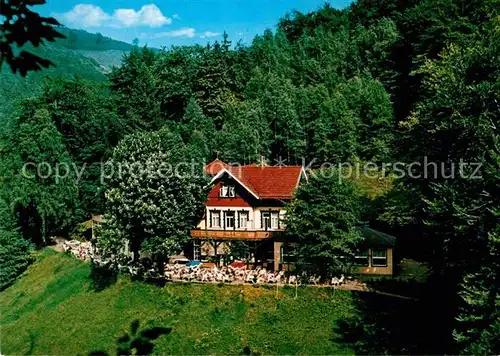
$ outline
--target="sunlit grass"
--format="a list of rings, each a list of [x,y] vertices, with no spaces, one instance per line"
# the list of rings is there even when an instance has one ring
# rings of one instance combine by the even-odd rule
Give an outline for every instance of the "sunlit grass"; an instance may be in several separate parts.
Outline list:
[[[96,292],[91,288],[90,267],[74,258],[47,250],[40,255],[38,260],[16,284],[0,294],[2,332],[1,337],[1,354],[85,354],[90,351],[104,350],[113,355],[117,338],[128,329],[131,322],[136,319],[141,322],[141,327],[160,326],[173,328],[172,333],[161,337],[155,342],[155,352],[166,354],[238,354],[245,348],[260,354],[350,354],[354,352],[345,345],[334,341],[333,331],[338,323],[354,313],[353,297],[349,292],[327,289],[299,288],[297,300],[294,288],[279,288],[278,297],[275,288],[186,284],[170,284],[162,288],[120,277],[117,282],[100,292]]]

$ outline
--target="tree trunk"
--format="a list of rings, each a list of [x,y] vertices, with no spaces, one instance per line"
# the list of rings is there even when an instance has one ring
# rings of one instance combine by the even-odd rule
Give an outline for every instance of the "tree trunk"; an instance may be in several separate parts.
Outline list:
[[[42,214],[42,237],[43,245],[46,246],[47,244],[47,236],[46,219],[45,214]]]

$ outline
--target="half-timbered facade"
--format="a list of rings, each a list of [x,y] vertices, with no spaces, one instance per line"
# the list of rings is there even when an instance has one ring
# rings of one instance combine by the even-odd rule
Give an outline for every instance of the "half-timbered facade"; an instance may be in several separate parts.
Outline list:
[[[253,246],[252,258],[254,263],[259,263],[265,265],[269,268],[280,269],[284,252],[282,247],[284,226],[285,206],[291,199],[294,191],[302,181],[308,179],[302,166],[294,166],[274,167],[253,165],[241,166],[231,166],[217,159],[206,167],[206,173],[212,176],[212,187],[206,204],[204,217],[197,227],[191,234],[194,241],[193,258],[217,257],[226,255],[231,249],[232,241],[246,241],[249,246]]]
[[[191,257],[195,259],[207,259],[211,257],[217,260],[231,255],[237,242],[244,242],[249,248],[247,259],[253,264],[276,270],[288,269],[296,258],[293,240],[285,243],[284,234],[285,206],[292,198],[294,190],[308,178],[302,166],[273,167],[253,165],[241,166],[231,166],[219,160],[215,160],[206,167],[206,173],[212,177],[211,188],[205,208],[204,217],[191,233],[193,241],[193,252]],[[362,274],[372,274],[393,275],[393,250],[396,238],[364,226],[361,230],[365,238],[356,257],[357,267],[355,271]]]

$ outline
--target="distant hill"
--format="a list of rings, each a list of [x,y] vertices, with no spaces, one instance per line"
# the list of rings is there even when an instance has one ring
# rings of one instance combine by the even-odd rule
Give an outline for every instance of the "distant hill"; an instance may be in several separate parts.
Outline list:
[[[27,46],[26,49],[42,57],[50,60],[57,66],[38,72],[32,72],[25,78],[13,74],[7,65],[3,65],[0,69],[0,112],[0,122],[4,116],[9,116],[15,108],[15,102],[38,94],[43,86],[46,77],[63,77],[70,78],[76,76],[96,80],[106,80],[105,73],[109,72],[113,66],[119,66],[123,55],[132,49],[133,45],[106,37],[99,34],[94,34],[81,30],[75,30],[67,28],[61,28],[57,30],[61,32],[67,37],[63,39],[59,39],[55,42],[36,48]]]
[[[94,34],[81,30],[63,28],[59,30],[67,37],[56,42],[56,45],[88,58],[94,59],[102,68],[106,72],[110,71],[113,66],[119,66],[121,62],[124,53],[129,52],[133,47],[133,45],[106,37],[99,33]]]
[[[97,51],[105,51],[114,50],[124,52],[130,51],[133,47],[133,45],[106,37],[99,33],[94,34],[81,30],[70,29],[65,27],[57,29],[58,31],[66,36],[66,38],[57,40],[56,45],[63,48],[74,50]]]

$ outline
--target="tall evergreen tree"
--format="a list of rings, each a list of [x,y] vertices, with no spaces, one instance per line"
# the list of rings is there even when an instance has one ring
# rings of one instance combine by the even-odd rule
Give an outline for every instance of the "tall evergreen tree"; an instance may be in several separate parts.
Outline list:
[[[40,106],[36,101],[28,102],[24,104],[22,115],[16,120],[10,137],[3,148],[6,160],[2,166],[4,173],[3,189],[8,193],[6,198],[10,206],[14,207],[15,212],[19,219],[22,234],[34,243],[38,245],[46,244],[50,233],[69,227],[72,223],[75,209],[77,205],[76,200],[78,192],[75,175],[71,159],[64,145],[63,139],[54,124],[48,109]],[[59,168],[59,177],[56,173]]]
[[[258,160],[262,156],[267,156],[269,153],[269,146],[271,142],[271,133],[269,129],[268,124],[263,115],[262,109],[259,103],[250,101],[240,102],[227,102],[225,110],[226,114],[224,127],[218,132],[217,141],[217,146],[220,153],[220,158],[229,162],[244,164],[245,163],[252,163]]]
[[[88,82],[77,78],[69,81],[59,81],[55,80],[47,84],[41,99],[50,111],[54,123],[63,138],[64,144],[78,172],[82,172],[78,182],[79,192],[79,199],[81,207],[88,217],[92,213],[102,213],[104,209],[104,192],[100,183],[101,171],[101,163],[110,158],[112,151],[126,131],[126,123],[118,117],[114,109],[115,99],[106,86],[98,83]]]
[[[329,89],[333,88],[345,79],[351,77],[359,72],[361,64],[355,40],[346,27],[342,27],[334,33],[321,28],[319,28],[311,34],[304,34],[298,41],[295,61],[297,69],[299,83],[306,85],[313,84],[325,84]]]
[[[274,159],[284,159],[289,163],[301,162],[306,152],[306,128],[302,126],[296,110],[294,102],[295,94],[295,89],[291,81],[280,77],[274,73],[266,74],[258,68],[247,86],[246,95],[247,99],[252,100],[257,100],[261,108],[263,116],[267,122],[271,130],[273,137],[273,145],[271,152]]]
[[[313,162],[313,166],[318,166],[325,162],[335,163],[344,162],[349,159],[356,156],[358,146],[357,141],[357,118],[354,113],[350,108],[344,95],[337,89],[333,90],[331,94],[324,84],[319,85],[298,88],[296,92],[295,104],[297,112],[301,120],[301,124],[305,129],[307,152],[307,158]]]
[[[350,110],[355,115],[356,135],[358,142],[357,152],[358,156],[364,160],[379,162],[388,162],[391,157],[391,147],[393,139],[393,133],[395,126],[393,118],[392,108],[390,97],[380,82],[364,77],[354,77],[345,84],[340,85],[339,89],[345,97]]]
[[[215,126],[211,118],[204,115],[202,108],[198,104],[194,98],[191,98],[185,110],[183,121],[184,131],[186,135],[191,135],[193,131],[197,131],[204,136],[206,145],[209,152],[214,149],[215,143],[215,137],[216,133]]]
[[[279,29],[274,35],[271,30],[267,29],[262,36],[256,36],[253,41],[250,49],[249,47],[249,59],[252,64],[252,68],[260,68],[265,73],[274,73],[279,76],[287,77],[291,77],[293,71],[292,67],[293,57],[292,47],[284,32]]]
[[[231,42],[228,38],[228,36],[225,32],[221,43],[216,41],[212,46],[208,44],[204,55],[199,60],[196,77],[194,93],[197,100],[207,116],[212,119],[218,129],[222,126],[223,107],[225,102],[234,96],[233,91],[235,79],[232,70],[232,57],[230,51]]]
[[[430,168],[422,166],[418,171],[421,179],[407,179],[408,183],[418,192],[421,199],[419,218],[429,223],[424,233],[431,236],[433,254],[432,265],[435,271],[448,285],[446,297],[443,302],[451,316],[456,316],[456,304],[454,298],[465,275],[478,277],[466,277],[465,288],[478,288],[478,280],[482,279],[483,287],[490,285],[497,274],[497,264],[485,265],[492,258],[498,258],[495,241],[499,219],[498,210],[500,206],[499,135],[498,125],[500,112],[498,104],[500,69],[499,57],[498,24],[491,22],[491,35],[461,46],[453,45],[447,48],[439,60],[427,61],[420,73],[425,76],[426,97],[408,123],[410,130],[407,137],[416,147],[410,151],[412,161],[423,162],[424,158],[431,164]],[[485,314],[483,319],[474,325],[477,335],[489,333],[492,315]],[[488,289],[489,298],[477,301],[485,311],[493,309],[498,290]],[[475,317],[474,303],[464,309],[469,310],[471,319]],[[485,353],[490,353],[487,343],[483,343]],[[462,315],[460,320],[468,320],[467,315]],[[467,322],[458,329],[469,327]]]
[[[159,52],[157,59],[155,62],[153,70],[157,75],[158,87],[158,96],[160,103],[162,113],[170,121],[177,123],[183,118],[184,111],[190,100],[194,95],[196,77],[199,65],[199,61],[206,53],[206,49],[200,45],[192,46],[172,47],[171,49]]]
[[[15,280],[28,266],[32,260],[30,253],[31,245],[25,240],[24,240],[18,230],[17,224],[13,215],[7,203],[4,199],[0,199],[0,291],[12,284]]]
[[[124,57],[122,66],[113,69],[109,76],[113,88],[117,94],[118,98],[118,112],[122,117],[126,119],[130,127],[134,129],[141,129],[152,130],[160,128],[164,123],[161,110],[161,102],[158,96],[158,92],[157,73],[154,69],[154,64],[156,60],[156,55],[152,50],[145,47],[141,49],[134,47],[130,53]]]
[[[495,231],[489,232],[489,243],[488,248],[490,252],[483,261],[484,265],[477,271],[469,274],[465,276],[461,288],[460,295],[463,299],[463,304],[457,319],[460,325],[454,332],[454,336],[462,351],[467,354],[482,355],[498,354],[500,350],[500,251],[500,225],[498,225]],[[497,216],[500,212],[496,212]]]

